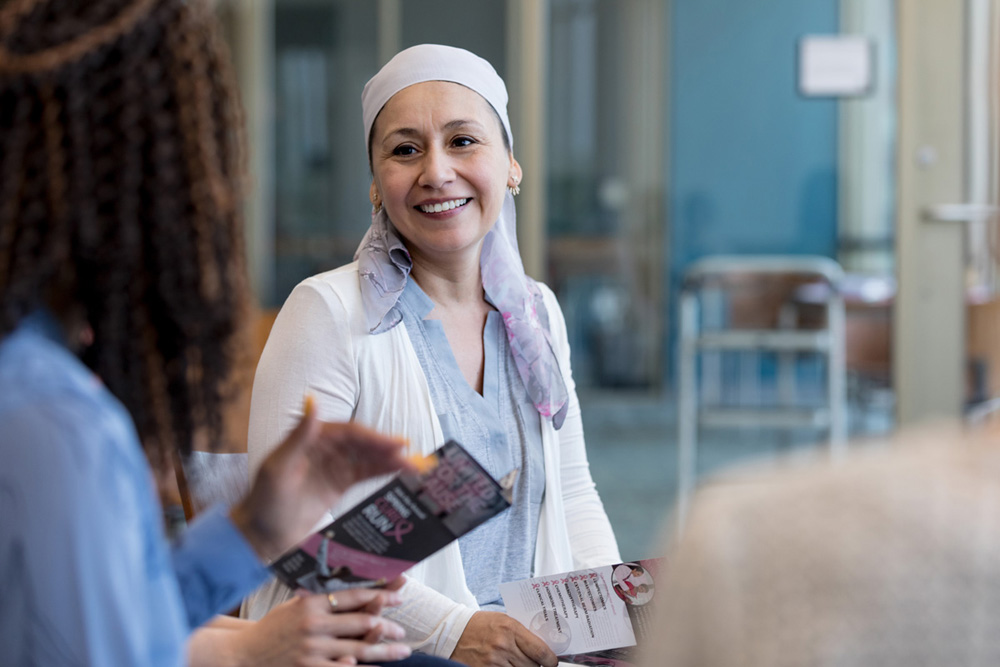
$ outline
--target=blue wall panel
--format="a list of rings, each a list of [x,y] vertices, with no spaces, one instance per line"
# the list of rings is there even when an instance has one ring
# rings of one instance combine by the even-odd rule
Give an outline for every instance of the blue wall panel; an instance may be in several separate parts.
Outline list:
[[[673,350],[676,330],[676,297],[682,274],[692,261],[709,254],[816,254],[835,257],[837,238],[837,108],[835,99],[803,98],[797,91],[797,48],[802,36],[838,33],[838,0],[675,0],[671,3],[670,94],[670,146],[668,188],[669,229],[666,238],[670,268],[669,287],[667,349]]]
[[[812,253],[834,256],[836,251],[836,197],[837,120],[835,100],[802,98],[797,92],[797,44],[802,35],[837,33],[837,0],[674,0],[672,17],[669,211],[672,228],[669,236],[671,262],[675,276],[695,258],[715,253]]]

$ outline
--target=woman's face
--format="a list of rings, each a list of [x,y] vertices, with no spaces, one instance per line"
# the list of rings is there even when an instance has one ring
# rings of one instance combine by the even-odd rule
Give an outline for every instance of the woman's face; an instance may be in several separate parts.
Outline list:
[[[415,259],[439,263],[478,257],[482,241],[498,217],[502,206],[506,187],[520,181],[521,169],[504,145],[501,123],[489,104],[477,93],[461,85],[449,82],[431,81],[413,85],[398,92],[385,104],[375,122],[372,140],[373,202],[378,198]]]

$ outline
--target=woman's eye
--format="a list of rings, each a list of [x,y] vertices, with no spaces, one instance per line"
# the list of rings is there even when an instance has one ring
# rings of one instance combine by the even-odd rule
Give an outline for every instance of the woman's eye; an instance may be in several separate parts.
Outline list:
[[[463,147],[471,145],[476,142],[472,138],[463,136],[462,137],[458,137],[453,140],[453,145],[457,147]]]
[[[409,156],[415,154],[416,151],[414,147],[409,145],[402,145],[393,149],[393,155],[402,156]]]

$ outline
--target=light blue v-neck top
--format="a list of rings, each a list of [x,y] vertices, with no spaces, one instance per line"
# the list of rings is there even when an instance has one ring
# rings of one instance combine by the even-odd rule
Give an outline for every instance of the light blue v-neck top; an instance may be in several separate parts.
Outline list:
[[[445,439],[453,439],[462,444],[491,475],[498,479],[515,467],[520,470],[511,508],[458,540],[467,584],[483,610],[504,610],[498,589],[499,583],[532,577],[534,551],[541,504],[545,488],[540,416],[528,397],[514,363],[501,316],[497,311],[489,312],[483,336],[485,365],[482,396],[469,385],[459,369],[440,321],[424,319],[435,305],[414,280],[409,280],[398,303],[407,332],[425,375]]]

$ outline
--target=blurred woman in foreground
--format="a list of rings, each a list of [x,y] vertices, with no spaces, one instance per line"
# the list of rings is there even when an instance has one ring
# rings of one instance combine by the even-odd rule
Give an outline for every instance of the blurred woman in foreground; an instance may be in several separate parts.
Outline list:
[[[241,188],[243,169],[240,116],[232,78],[204,3],[179,0],[17,0],[0,5],[0,462],[0,663],[24,665],[180,665],[190,630],[237,603],[243,594],[266,578],[266,563],[301,539],[344,490],[357,481],[405,467],[399,442],[352,425],[321,423],[310,409],[262,465],[248,494],[229,510],[215,509],[193,523],[171,554],[142,443],[154,468],[162,469],[197,442],[210,443],[219,436],[225,386],[238,350],[248,297],[242,246]],[[402,634],[396,626],[373,615],[394,593],[354,593],[290,603],[262,624],[251,659],[260,660],[273,651],[320,664],[401,658],[410,653],[404,645],[371,643]],[[266,635],[292,637],[304,618],[314,634],[291,647],[259,644]],[[229,657],[207,634],[192,661]]]

